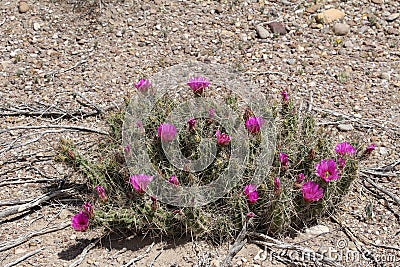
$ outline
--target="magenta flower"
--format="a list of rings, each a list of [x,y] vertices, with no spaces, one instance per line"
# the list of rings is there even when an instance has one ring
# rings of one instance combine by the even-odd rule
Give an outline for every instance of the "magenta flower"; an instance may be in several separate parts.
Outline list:
[[[250,212],[246,213],[246,215],[247,218],[251,218],[255,217],[255,214],[253,212]]]
[[[92,218],[94,214],[94,209],[90,202],[85,202],[82,206],[83,212],[86,214],[88,218]]]
[[[148,176],[144,174],[137,174],[130,177],[130,183],[133,187],[138,193],[144,193],[149,183],[153,180],[153,176]]]
[[[313,182],[314,181],[311,181],[304,183],[301,190],[303,195],[304,200],[307,202],[311,202],[320,200],[323,197],[324,189],[319,186],[318,184]]]
[[[279,178],[277,177],[275,177],[274,180],[274,191],[275,193],[279,193],[281,189],[281,182]]]
[[[351,155],[355,154],[356,150],[349,144],[347,142],[343,142],[343,143],[336,144],[335,151],[337,154],[342,156],[347,155],[351,156]]]
[[[213,119],[212,118],[214,117],[215,113],[215,109],[214,108],[210,108],[208,114],[209,112],[209,118]]]
[[[258,199],[258,194],[256,190],[257,188],[257,186],[252,184],[247,184],[244,189],[244,193],[246,196],[249,203],[255,203]]]
[[[282,167],[288,167],[288,161],[289,163],[288,156],[288,155],[284,153],[279,153],[279,160],[281,163]]]
[[[173,124],[166,123],[164,124],[160,124],[160,126],[158,128],[158,137],[160,137],[163,142],[169,142],[173,140],[177,132],[177,130]]]
[[[339,157],[337,160],[338,166],[339,169],[343,170],[346,164],[346,160],[342,158]]]
[[[179,184],[179,181],[176,176],[171,176],[169,180],[167,181],[170,183],[176,186],[180,185]]]
[[[197,94],[201,94],[205,88],[209,86],[210,83],[206,78],[200,77],[189,78],[189,82],[187,82],[187,85],[191,88],[193,92]]]
[[[142,92],[146,92],[150,87],[151,86],[151,82],[149,80],[145,80],[143,79],[141,80],[134,85],[137,89],[138,91]]]
[[[254,134],[260,131],[260,130],[262,126],[265,122],[260,116],[256,116],[258,117],[251,117],[247,120],[245,124],[247,129],[249,132]]]
[[[282,91],[281,94],[283,102],[287,102],[289,100],[288,93],[286,91]]]
[[[374,144],[370,144],[365,150],[363,153],[363,156],[368,156],[376,149],[376,145]]]
[[[194,118],[192,118],[188,120],[189,130],[191,131],[195,129],[196,123],[196,119]]]
[[[219,130],[218,129],[215,135],[217,139],[217,143],[220,145],[226,145],[231,141],[231,137],[224,133],[221,134]]]
[[[80,212],[71,218],[71,225],[74,229],[74,230],[79,232],[83,232],[87,230],[89,225],[89,217],[82,211],[80,211]]]
[[[296,183],[300,184],[301,183],[304,181],[305,177],[306,176],[302,173],[298,174],[298,175],[296,179]]]
[[[322,178],[325,182],[329,182],[329,181],[338,179],[339,178],[338,174],[338,170],[336,168],[336,164],[334,160],[321,160],[320,163],[316,164],[316,175]]]
[[[125,146],[124,147],[124,151],[126,154],[130,154],[129,153],[131,149],[130,145],[129,144]]]
[[[107,200],[107,196],[106,196],[104,187],[99,185],[95,187],[96,190],[100,199],[103,201],[106,201]]]

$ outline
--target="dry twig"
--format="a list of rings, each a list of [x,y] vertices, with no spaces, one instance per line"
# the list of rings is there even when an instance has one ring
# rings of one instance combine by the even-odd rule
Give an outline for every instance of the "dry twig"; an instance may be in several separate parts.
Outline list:
[[[132,259],[127,263],[126,264],[121,266],[122,267],[127,267],[132,265],[135,266],[135,262],[139,261],[148,255],[148,254],[153,247],[155,243],[153,242],[146,250],[144,253]]]
[[[70,263],[69,267],[75,267],[81,264],[85,257],[92,248],[99,242],[101,238],[99,238],[99,239],[92,243],[91,243],[83,249],[82,253],[80,254],[78,259],[71,264]]]
[[[3,267],[10,267],[14,266],[23,261],[36,254],[40,252],[44,249],[46,248],[44,247],[42,247],[34,251],[28,253],[14,261],[10,263],[9,263]]]
[[[57,226],[50,227],[45,227],[40,230],[31,232],[24,234],[16,239],[15,239],[11,241],[7,241],[0,243],[0,252],[5,251],[12,248],[22,244],[26,242],[32,238],[33,237],[38,236],[49,233],[61,230],[67,227],[72,223],[68,222]]]
[[[379,186],[371,179],[367,176],[368,175],[363,174],[363,179],[373,186],[375,188],[381,192],[392,198],[397,204],[398,205],[400,206],[400,198],[398,197],[394,194],[383,188]]]
[[[238,235],[234,243],[230,249],[227,255],[221,265],[222,267],[226,267],[231,265],[231,262],[234,257],[243,247],[247,242],[247,237],[246,239],[247,233],[247,223],[246,221],[243,225],[241,232]]]
[[[58,129],[77,130],[80,131],[96,133],[104,135],[105,135],[109,134],[100,130],[89,128],[81,126],[67,125],[43,125],[33,126],[23,125],[21,126],[17,126],[8,128],[1,130],[0,129],[0,134],[11,131],[25,129],[23,130],[42,129],[49,129],[53,128]]]

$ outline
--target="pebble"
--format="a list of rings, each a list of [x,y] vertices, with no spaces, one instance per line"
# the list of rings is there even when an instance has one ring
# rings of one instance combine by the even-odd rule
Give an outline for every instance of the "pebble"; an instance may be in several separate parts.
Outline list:
[[[390,80],[390,74],[388,73],[383,72],[379,74],[379,78],[386,80]]]
[[[337,128],[341,131],[345,131],[343,132],[350,131],[351,131],[355,128],[350,124],[340,124],[336,126],[338,127]]]
[[[256,31],[260,39],[265,39],[269,37],[270,35],[270,33],[261,25],[256,25]]]
[[[64,209],[60,212],[59,217],[59,218],[63,220],[72,216],[73,214],[72,212],[67,209]]]
[[[398,17],[399,19],[400,13],[394,13],[390,15],[385,19],[389,22],[391,22],[397,19]]]
[[[272,33],[277,34],[283,35],[287,33],[286,27],[281,23],[279,22],[272,22],[268,24],[269,27]]]
[[[345,41],[343,44],[344,47],[347,48],[353,48],[353,43],[352,42],[348,40],[349,41]]]
[[[116,37],[122,37],[123,36],[121,31],[117,31],[116,33]]]
[[[348,24],[344,23],[337,23],[333,26],[333,30],[336,35],[342,36],[347,35],[350,31],[350,26]]]
[[[334,8],[323,11],[316,16],[316,21],[320,23],[330,23],[337,20],[344,18],[345,14],[345,13],[337,9],[332,9]]]
[[[326,233],[329,233],[330,231],[328,227],[324,225],[317,225],[312,227],[311,227],[305,230],[306,233],[310,235],[318,235]]]
[[[40,24],[38,22],[34,22],[36,23],[33,23],[33,28],[36,32],[37,31],[40,29]]]
[[[307,8],[305,11],[309,13],[314,13],[323,6],[321,5],[323,4],[316,4],[312,5],[313,6]]]
[[[26,1],[20,1],[19,4],[18,9],[20,13],[26,13],[30,8]]]
[[[371,1],[375,4],[382,4],[383,2],[383,0],[373,0]]]
[[[379,154],[383,155],[384,156],[388,155],[389,154],[387,149],[384,147],[380,147],[379,150]]]

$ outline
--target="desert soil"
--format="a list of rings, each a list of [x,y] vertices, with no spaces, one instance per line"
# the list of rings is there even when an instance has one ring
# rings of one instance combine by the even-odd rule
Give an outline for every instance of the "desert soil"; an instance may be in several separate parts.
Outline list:
[[[79,126],[106,132],[105,117],[123,105],[123,99],[135,93],[134,82],[178,63],[190,61],[227,64],[235,67],[270,95],[279,98],[279,92],[286,89],[299,106],[308,107],[310,102],[319,124],[332,132],[334,141],[360,140],[363,146],[374,143],[378,146],[370,158],[362,163],[360,169],[383,166],[399,160],[400,112],[400,2],[396,0],[312,1],[286,0],[175,1],[163,0],[148,1],[76,0],[1,0],[0,5],[0,195],[1,211],[26,203],[52,190],[72,188],[83,181],[81,176],[63,164],[53,161],[60,137],[73,139],[82,150],[92,147],[101,138],[101,134],[68,128],[33,128],[40,125]],[[73,193],[57,196],[34,207],[0,218],[0,266],[8,266],[30,252],[38,252],[15,265],[22,266],[73,266],[89,243],[93,243],[79,266],[121,266],[141,254],[144,258],[136,262],[136,266],[217,266],[227,253],[230,243],[217,246],[195,238],[172,240],[167,237],[150,238],[116,232],[99,240],[106,230],[100,228],[83,233],[75,232],[69,225],[70,217],[79,210],[82,196]],[[370,250],[373,256],[355,260],[337,259],[344,266],[400,266],[400,232],[399,203],[364,180],[360,170],[360,176],[338,213],[342,224],[326,219],[319,220],[319,229],[309,229],[292,238],[282,238],[284,242],[297,244],[322,252],[328,248],[344,247],[355,250],[357,246]],[[277,264],[277,258],[271,260],[259,245],[247,244],[232,261],[233,266],[271,266]],[[368,176],[380,187],[397,197],[399,190],[399,165],[388,172],[370,171],[376,173]],[[333,8],[338,9],[330,23],[327,17],[323,23],[316,22],[317,14]],[[341,225],[348,227],[359,242],[350,239]],[[5,246],[24,238],[24,242],[9,248]],[[18,126],[30,126],[26,129],[3,130]],[[54,232],[38,234],[53,228]],[[144,254],[153,242],[154,246]]]

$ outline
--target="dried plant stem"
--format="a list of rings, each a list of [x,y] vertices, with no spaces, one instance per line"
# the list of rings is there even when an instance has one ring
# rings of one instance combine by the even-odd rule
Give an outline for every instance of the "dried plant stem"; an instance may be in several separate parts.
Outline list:
[[[64,190],[49,192],[36,198],[29,202],[28,203],[15,206],[6,209],[0,212],[0,218],[2,218],[22,212],[37,206],[55,197],[63,195],[68,192],[69,192],[73,191],[71,189],[68,189]]]
[[[144,253],[136,257],[131,260],[126,264],[121,266],[122,267],[127,267],[132,265],[135,266],[135,262],[139,261],[145,257],[146,257],[153,247],[155,243],[154,241],[146,250]]]
[[[24,180],[8,181],[2,182],[0,183],[0,187],[11,185],[21,184],[34,183],[40,183],[53,182],[57,182],[61,180],[62,179],[52,179],[45,178],[41,179],[36,179]]]
[[[10,263],[9,263],[3,267],[10,267],[14,266],[23,261],[36,254],[40,252],[44,249],[46,248],[44,247],[42,247],[34,251],[28,253],[14,261]]]
[[[68,266],[71,267],[75,267],[80,265],[84,259],[85,257],[92,248],[99,242],[101,238],[100,238],[93,242],[91,243],[83,249],[82,253],[80,254],[78,259]]]
[[[230,249],[227,255],[221,265],[222,267],[226,267],[231,266],[231,262],[234,257],[243,247],[247,242],[247,237],[246,239],[247,233],[247,223],[244,223],[244,224],[241,231],[238,235],[234,243]]]
[[[398,205],[400,206],[400,198],[398,197],[394,194],[383,188],[379,186],[370,178],[367,175],[363,174],[363,179],[373,186],[375,188],[381,192],[392,198],[397,204]]]
[[[87,102],[99,113],[104,113],[104,110],[99,107],[99,106],[95,104],[84,96],[77,91],[76,91],[73,93],[79,96]],[[85,105],[83,103],[79,102],[81,105]]]
[[[273,238],[267,235],[259,233],[251,233],[250,235],[266,241],[256,240],[252,240],[250,241],[256,244],[261,245],[262,245],[271,249],[295,250],[305,254],[314,255],[317,257],[310,257],[310,262],[314,258],[318,259],[319,263],[323,263],[325,267],[326,266],[342,267],[340,266],[342,266],[333,259],[330,258],[309,248],[303,247],[302,246],[289,244]],[[279,254],[278,256],[284,256],[280,254]]]
[[[51,227],[45,227],[40,230],[27,233],[17,238],[12,241],[7,241],[0,243],[0,252],[5,251],[12,248],[24,243],[31,239],[33,237],[38,236],[49,233],[61,230],[67,227],[72,223],[68,222],[63,224]]]
[[[0,134],[11,131],[25,129],[23,130],[43,129],[52,129],[50,128],[61,129],[76,130],[80,131],[96,133],[104,135],[108,135],[108,133],[100,130],[84,127],[80,126],[68,125],[45,125],[31,126],[23,125],[21,126],[17,126],[8,128],[1,130],[0,129]]]

